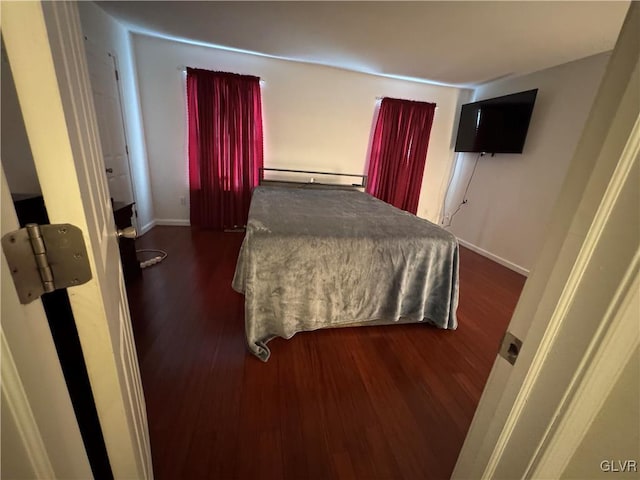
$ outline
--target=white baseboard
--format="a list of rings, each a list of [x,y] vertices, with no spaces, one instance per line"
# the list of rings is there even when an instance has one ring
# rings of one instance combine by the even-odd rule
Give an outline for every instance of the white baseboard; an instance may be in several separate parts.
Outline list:
[[[458,242],[463,246],[510,269],[518,273],[527,277],[531,271],[492,253],[487,251],[468,242],[462,239],[458,238]]]
[[[156,219],[155,221],[155,225],[162,226],[190,226],[190,220],[186,219]]]
[[[142,236],[156,226],[190,226],[190,221],[185,219],[154,219],[145,225],[141,227],[138,236]]]

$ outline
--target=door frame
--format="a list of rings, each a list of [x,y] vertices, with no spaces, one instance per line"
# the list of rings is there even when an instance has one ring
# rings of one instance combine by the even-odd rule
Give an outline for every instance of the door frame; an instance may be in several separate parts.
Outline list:
[[[569,170],[547,234],[544,247],[521,296],[509,329],[522,327],[531,318],[530,327],[522,332],[523,346],[514,367],[498,356],[495,362],[458,460],[452,478],[529,478],[544,474],[556,478],[561,475],[634,349],[638,348],[637,324],[624,315],[637,276],[639,243],[637,221],[640,205],[637,182],[640,147],[640,94],[637,88],[639,82],[640,36],[637,27],[640,22],[640,4],[632,2]],[[602,388],[600,402],[591,402],[588,408],[577,408],[580,393],[593,388],[595,384]],[[567,425],[582,425],[578,435],[568,435]],[[606,381],[602,377],[603,368],[610,374]]]

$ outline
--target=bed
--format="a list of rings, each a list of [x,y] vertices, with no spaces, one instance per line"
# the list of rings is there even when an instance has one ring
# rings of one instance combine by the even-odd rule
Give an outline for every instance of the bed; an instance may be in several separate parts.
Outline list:
[[[443,329],[457,328],[456,311],[458,300],[458,243],[453,235],[434,224],[391,206],[361,191],[342,188],[292,188],[288,186],[259,186],[253,192],[245,236],[241,248],[232,285],[235,291],[245,294],[245,331],[249,351],[265,362],[271,356],[267,343],[274,337],[291,338],[295,333],[323,328],[417,322],[428,323]]]

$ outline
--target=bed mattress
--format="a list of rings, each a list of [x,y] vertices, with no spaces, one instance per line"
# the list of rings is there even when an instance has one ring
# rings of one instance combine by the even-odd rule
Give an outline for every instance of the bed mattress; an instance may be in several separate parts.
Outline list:
[[[457,328],[456,311],[458,300],[458,243],[454,236],[437,225],[396,208],[360,191],[340,189],[273,187],[257,187],[253,193],[246,232],[239,256],[233,281],[233,289],[245,295],[245,329],[248,349],[265,362],[271,355],[266,343],[275,336],[289,338],[298,332],[330,327],[417,322],[429,323],[441,328],[452,329]]]

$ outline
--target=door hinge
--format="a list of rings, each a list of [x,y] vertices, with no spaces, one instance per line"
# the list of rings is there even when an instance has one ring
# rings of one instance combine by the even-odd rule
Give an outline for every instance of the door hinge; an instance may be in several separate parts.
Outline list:
[[[118,70],[115,70],[115,76],[117,81],[119,81],[119,77]]]
[[[129,152],[128,145],[125,145],[125,150],[127,155],[129,155]]]
[[[79,228],[69,224],[41,225],[27,223],[26,227],[6,234],[2,238],[2,246],[21,304],[28,304],[45,293],[60,289],[83,284],[89,281],[92,277],[82,232]]]

